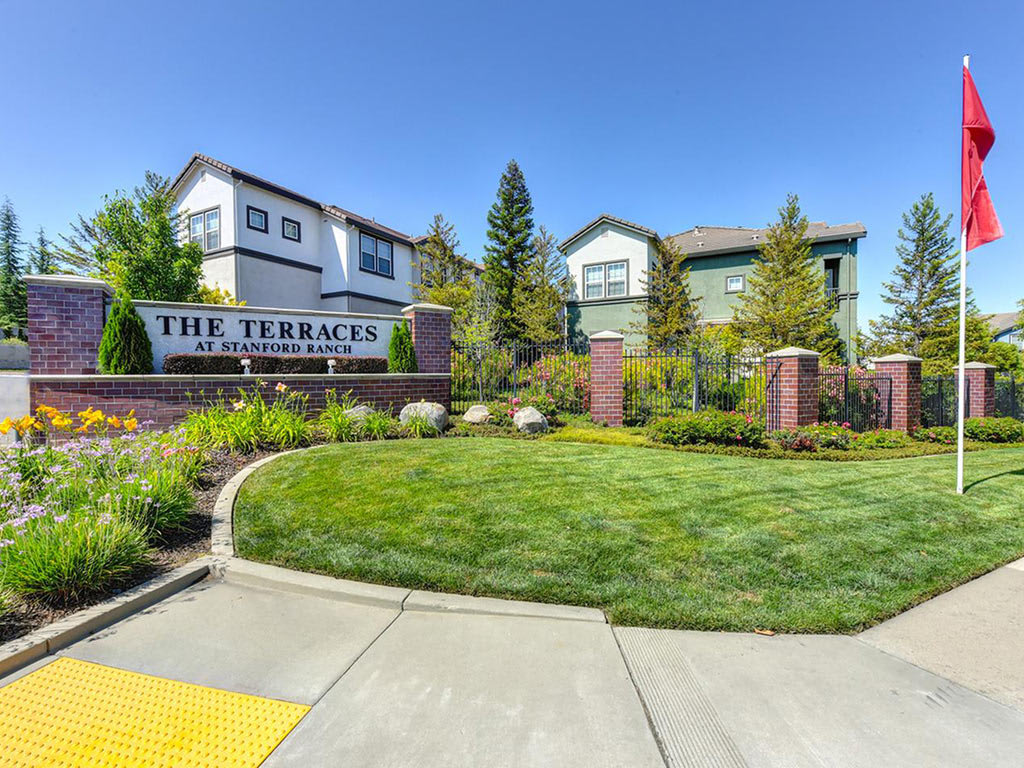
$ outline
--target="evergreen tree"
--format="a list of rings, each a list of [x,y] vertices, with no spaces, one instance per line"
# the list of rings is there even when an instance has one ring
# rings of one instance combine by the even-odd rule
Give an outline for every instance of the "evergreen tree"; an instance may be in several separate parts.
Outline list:
[[[20,224],[11,201],[6,198],[0,209],[0,328],[10,333],[27,327],[27,292],[23,280],[24,266],[21,256]]]
[[[532,246],[534,225],[532,200],[522,172],[515,160],[510,160],[501,177],[496,200],[487,216],[488,226],[487,235],[489,242],[485,247],[485,269],[483,279],[493,290],[496,303],[497,321],[502,336],[506,341],[524,338],[522,318],[515,310],[518,284],[523,281],[533,258]]]
[[[389,344],[388,373],[418,373],[418,365],[412,337],[407,321],[403,319],[402,323],[394,326]]]
[[[959,296],[958,253],[954,250],[956,241],[949,231],[952,214],[942,215],[930,192],[921,196],[903,216],[903,226],[898,230],[896,252],[900,262],[893,271],[893,281],[883,283],[883,300],[893,308],[893,313],[869,322],[870,334],[866,351],[875,356],[898,352],[921,356],[929,336],[948,334],[952,308],[958,311]]]
[[[426,240],[417,246],[418,257],[416,263],[419,270],[419,282],[412,284],[413,294],[416,300],[452,307],[452,322],[453,335],[458,335],[460,328],[467,322],[475,283],[472,266],[466,256],[458,252],[460,244],[454,226],[440,214],[435,214],[433,222],[429,228]]]
[[[949,374],[955,372],[959,357],[959,296],[955,305],[947,308],[937,317],[935,326],[921,344],[918,356],[923,358],[922,371],[927,375]],[[970,300],[967,307],[966,321],[965,358],[967,362],[984,361],[988,354],[991,343],[991,330],[987,321],[983,319]]]
[[[153,365],[151,344],[143,321],[135,309],[129,297],[122,294],[113,306],[104,328],[99,350],[98,363],[100,373],[115,375],[142,375],[152,373]]]
[[[474,288],[468,308],[466,323],[460,327],[453,327],[453,340],[462,345],[488,345],[494,343],[501,335],[497,319],[497,302],[492,288],[485,283],[477,283]]]
[[[513,296],[517,327],[521,329],[524,339],[538,343],[556,342],[564,337],[564,314],[571,284],[564,255],[558,250],[556,238],[542,225],[533,240],[531,249],[533,254],[524,272],[522,280],[517,283]]]
[[[182,227],[181,215],[174,210],[175,202],[168,179],[147,171],[144,184],[129,195],[119,192],[105,198],[104,207],[90,219],[79,216],[78,225],[72,225],[73,235],[63,237],[65,244],[60,253],[61,258],[74,268],[108,280],[117,290],[137,299],[182,302],[195,301],[198,297],[202,268],[203,251],[196,243],[181,243],[178,237]]]
[[[843,352],[837,328],[832,320],[834,312],[825,292],[825,276],[806,236],[808,220],[800,211],[798,195],[789,194],[785,205],[778,209],[779,219],[769,226],[752,270],[747,279],[747,290],[742,294],[734,313],[734,323],[739,334],[761,353],[784,347],[795,346],[819,351],[824,362],[839,362]]]
[[[641,319],[631,324],[628,330],[645,337],[650,346],[656,348],[685,348],[694,340],[700,316],[699,307],[700,297],[693,297],[690,292],[689,277],[690,269],[686,262],[686,255],[678,244],[671,240],[658,240],[651,270],[646,273],[642,281],[647,297],[646,302],[635,306],[633,311],[641,315]]]
[[[47,240],[44,230],[40,227],[37,234],[36,244],[32,247],[31,252],[29,266],[31,273],[41,275],[57,273],[57,263],[56,258],[53,252],[50,248],[51,243]]]

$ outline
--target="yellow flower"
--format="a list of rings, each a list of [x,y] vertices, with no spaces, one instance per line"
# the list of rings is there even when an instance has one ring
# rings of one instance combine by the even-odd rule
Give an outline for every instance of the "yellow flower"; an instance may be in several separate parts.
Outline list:
[[[64,429],[68,427],[72,424],[72,419],[67,416],[60,414],[60,415],[53,417],[51,422],[54,427],[58,429]]]
[[[122,424],[121,420],[116,416],[110,416],[107,420],[107,424],[116,429],[121,428]]]
[[[135,430],[138,424],[137,419],[132,416],[128,416],[130,417],[126,417],[123,423],[125,431],[131,432]],[[130,412],[134,414],[134,411]]]
[[[14,427],[14,423],[10,417],[6,417],[0,424],[0,435],[5,435]]]

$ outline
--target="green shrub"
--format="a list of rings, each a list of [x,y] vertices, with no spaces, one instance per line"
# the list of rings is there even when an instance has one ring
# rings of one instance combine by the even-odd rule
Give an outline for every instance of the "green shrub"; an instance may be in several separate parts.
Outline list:
[[[0,339],[0,345],[19,346],[27,346],[27,341],[24,340],[16,336],[8,336]]]
[[[815,435],[806,430],[789,428],[785,429],[777,430],[771,433],[770,440],[784,450],[798,452],[813,452],[818,450],[818,442]]]
[[[663,419],[655,423],[650,429],[650,435],[653,440],[671,445],[696,445],[705,444],[759,447],[765,443],[765,430],[763,424],[741,413],[706,410]]]
[[[969,418],[964,421],[964,430],[965,438],[981,442],[996,443],[1003,443],[1024,442],[1024,422],[1009,417],[1001,418]]]
[[[577,412],[589,410],[590,398],[590,355],[567,352],[546,353],[538,360],[520,370],[518,380],[525,396],[548,396],[557,410]]]
[[[818,449],[824,449],[847,450],[858,437],[849,427],[848,423],[839,424],[834,423],[814,424],[800,428],[812,436]]]
[[[104,374],[127,375],[150,374],[153,369],[152,348],[142,320],[128,296],[123,296],[115,302],[105,325],[99,349],[98,360],[99,371]]]
[[[436,437],[439,433],[437,429],[427,416],[421,413],[414,413],[409,416],[405,424],[401,426],[401,431],[403,435],[413,438],[423,438]]]
[[[412,337],[407,321],[403,319],[402,323],[394,326],[389,344],[388,365],[388,372],[395,373],[418,373],[418,365]]]
[[[312,356],[284,355],[280,356],[209,353],[191,354],[174,354],[165,356],[163,362],[164,373],[182,375],[238,375],[243,373],[241,359],[250,359],[250,373],[264,375],[301,374],[328,374],[328,360],[332,359],[336,361],[335,374],[382,373],[387,372],[387,359],[382,357],[324,356]]]
[[[359,434],[361,438],[371,440],[385,440],[396,436],[398,432],[398,420],[386,412],[375,411],[366,415],[359,424]]]
[[[859,450],[902,448],[912,444],[913,438],[906,433],[898,430],[884,429],[877,429],[870,431],[863,432],[856,436],[854,447]]]
[[[0,571],[0,586],[21,595],[37,596],[58,604],[66,604],[125,583],[137,570],[149,563],[149,549],[144,532],[129,521],[108,515],[49,515],[29,521],[22,532],[4,539],[5,547],[1,550],[4,566]]]
[[[189,412],[182,426],[185,434],[198,444],[212,448],[225,448],[231,452],[250,453],[261,447],[279,450],[293,448],[308,442],[312,432],[312,425],[306,418],[307,396],[294,391],[281,382],[276,385],[273,399],[268,402],[263,395],[267,383],[261,382],[252,389],[238,389],[239,398],[229,403],[219,396],[216,400],[203,403],[200,408]]]
[[[357,403],[350,390],[343,395],[339,401],[335,389],[325,391],[325,406],[322,412],[317,416],[316,427],[317,433],[325,439],[334,442],[353,442],[359,440],[359,424],[347,411],[354,407]]]
[[[955,445],[957,441],[957,427],[943,426],[935,427],[922,427],[915,430],[912,436],[914,440],[934,443],[946,445]]]

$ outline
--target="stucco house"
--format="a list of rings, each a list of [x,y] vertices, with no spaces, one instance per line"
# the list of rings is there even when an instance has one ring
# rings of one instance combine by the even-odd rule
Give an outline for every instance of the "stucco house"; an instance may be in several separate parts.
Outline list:
[[[639,318],[633,309],[646,298],[643,283],[655,257],[659,234],[653,229],[606,214],[602,214],[561,242],[561,246],[574,287],[566,308],[569,337],[585,336],[601,330],[621,330],[627,333],[627,343],[639,344],[644,341],[626,329]],[[703,322],[713,324],[728,323],[743,292],[766,230],[740,227],[707,227],[701,226],[664,238],[673,241],[687,254],[693,295],[700,296]],[[823,222],[811,222],[806,233],[825,276],[828,293],[835,305],[835,323],[848,350],[857,328],[857,242],[866,235],[866,228],[859,222],[831,226]]]
[[[414,271],[416,238],[337,206],[322,203],[205,155],[195,154],[171,183],[178,209],[186,215],[186,237],[204,249],[204,283],[222,288],[253,306],[390,314],[413,302],[410,282],[416,282]]]

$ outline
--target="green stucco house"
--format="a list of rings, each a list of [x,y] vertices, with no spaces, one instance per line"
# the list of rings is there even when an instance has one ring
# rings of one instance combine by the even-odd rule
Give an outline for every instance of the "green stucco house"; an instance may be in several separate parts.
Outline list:
[[[627,334],[627,344],[642,344],[644,340],[628,331],[628,326],[639,318],[633,309],[645,298],[643,282],[655,256],[655,245],[660,237],[655,230],[603,213],[563,241],[559,246],[566,257],[573,288],[567,306],[567,327],[569,338],[580,338],[602,330],[618,330]],[[703,322],[713,324],[729,323],[751,272],[766,230],[740,227],[707,227],[701,226],[667,237],[678,244],[688,257],[693,295],[701,297]],[[859,222],[829,226],[824,222],[811,222],[806,232],[826,279],[827,290],[835,305],[835,322],[848,350],[857,329],[857,242],[866,235],[866,228]]]

